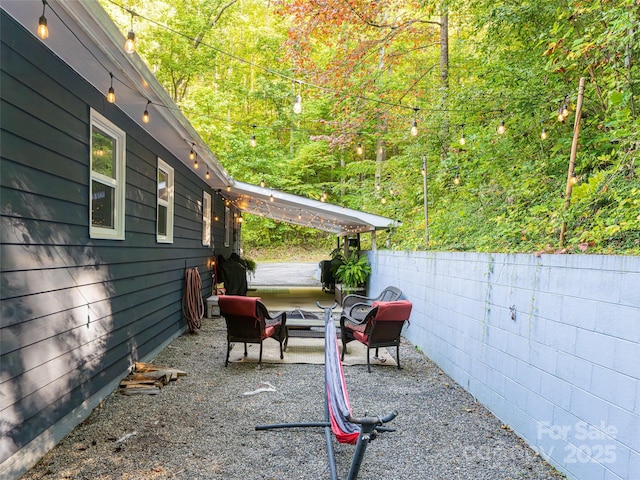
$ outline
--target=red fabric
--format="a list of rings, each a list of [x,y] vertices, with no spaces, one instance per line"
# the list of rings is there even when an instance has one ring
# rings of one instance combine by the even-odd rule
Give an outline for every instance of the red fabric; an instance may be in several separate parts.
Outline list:
[[[256,302],[261,301],[261,297],[251,297],[228,295],[219,296],[218,300],[221,311],[222,312],[237,316],[253,317],[257,317],[257,311]]]
[[[364,344],[367,344],[368,340],[368,335],[358,331],[353,331],[352,333],[354,338],[360,342]]]
[[[371,307],[378,307],[378,310],[374,318],[379,321],[403,321],[408,320],[412,309],[412,303],[408,300],[398,300],[400,301],[384,302],[373,302]]]
[[[263,340],[264,339],[271,337],[274,334],[275,330],[275,326],[267,326],[265,329],[263,336]]]

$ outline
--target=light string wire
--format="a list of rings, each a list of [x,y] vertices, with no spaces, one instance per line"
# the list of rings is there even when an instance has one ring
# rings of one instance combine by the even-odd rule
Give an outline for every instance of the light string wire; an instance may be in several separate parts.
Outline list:
[[[333,93],[343,93],[330,88],[295,78],[245,59],[239,56],[227,52],[205,42],[201,41],[123,6],[113,0],[106,0],[110,3],[133,16],[138,17],[170,32],[211,49],[235,60],[257,68],[267,73],[301,84]],[[487,114],[499,112],[504,112],[504,109],[454,109],[445,107],[429,108],[412,107],[398,103],[413,90],[416,85],[438,65],[434,64],[430,67],[407,88],[396,103],[359,95],[346,95],[351,98],[355,98],[389,107],[381,113],[386,114],[393,108],[402,108],[415,112],[416,108],[420,111],[446,113],[461,112],[479,114]],[[269,129],[277,131],[293,131],[319,135],[327,135],[326,131],[306,129],[295,127],[284,128],[252,123],[236,122],[212,115],[206,114],[205,118],[211,118],[235,126]],[[58,19],[103,69],[119,83],[133,92],[139,93],[136,89],[110,71],[69,26],[53,7],[47,3],[50,9]],[[169,106],[162,103],[155,102],[145,97],[142,97],[147,106],[152,105],[158,107],[162,107],[179,112],[187,111],[195,115],[199,114],[183,108]],[[338,135],[357,135],[367,131],[359,130],[332,130],[329,134]],[[183,140],[190,145],[194,142]],[[558,103],[550,100],[547,103]],[[562,97],[567,98],[568,94]]]
[[[280,78],[316,89],[323,90],[330,93],[343,95],[343,92],[334,89],[297,78],[292,77],[288,75],[256,63],[231,53],[225,51],[215,46],[175,29],[126,7],[119,3],[113,0],[106,0],[110,3],[128,13],[138,17],[154,25],[186,39],[196,44],[201,45],[237,61],[261,70],[269,74],[280,77]],[[400,97],[396,102],[392,102],[356,94],[348,94],[344,96],[354,99],[358,99],[387,106],[390,108],[400,108],[413,111],[415,107],[401,104],[402,99],[412,91],[416,84],[420,82],[436,65],[432,66],[410,85],[410,86]],[[442,107],[440,108],[420,108],[421,111],[430,112],[457,112],[466,111],[466,109],[455,109]],[[493,113],[500,111],[500,109],[483,109],[482,112]]]

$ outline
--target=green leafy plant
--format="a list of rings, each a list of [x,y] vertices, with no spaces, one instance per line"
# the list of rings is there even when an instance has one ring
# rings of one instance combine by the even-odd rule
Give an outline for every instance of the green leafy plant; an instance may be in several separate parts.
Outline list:
[[[337,279],[340,283],[344,284],[347,289],[352,289],[364,284],[371,271],[371,267],[366,256],[353,253],[350,257],[343,262],[337,269],[335,274]]]

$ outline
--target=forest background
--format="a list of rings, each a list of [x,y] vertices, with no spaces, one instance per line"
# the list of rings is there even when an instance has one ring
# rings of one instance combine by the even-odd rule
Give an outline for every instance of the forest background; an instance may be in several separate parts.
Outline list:
[[[394,249],[505,252],[640,254],[640,182],[637,170],[640,147],[640,66],[640,0],[485,0],[449,1],[379,0],[99,0],[124,33],[134,30],[137,50],[212,151],[235,179],[397,219],[403,224],[378,236],[378,244]],[[267,250],[318,249],[326,256],[336,243],[330,235],[246,214],[243,235],[245,251],[251,256]],[[580,80],[586,78],[575,167],[569,167]],[[567,231],[563,242],[559,240],[564,223]],[[566,205],[568,183],[571,187],[570,204]],[[425,189],[429,208],[425,216]],[[292,108],[299,100],[300,114]]]

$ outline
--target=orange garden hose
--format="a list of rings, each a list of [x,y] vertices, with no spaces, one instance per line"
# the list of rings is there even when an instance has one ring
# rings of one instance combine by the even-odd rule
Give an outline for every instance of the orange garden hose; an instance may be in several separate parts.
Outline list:
[[[190,332],[194,333],[198,332],[201,327],[201,321],[204,316],[204,304],[202,294],[202,284],[200,275],[196,267],[186,269],[185,274],[185,287],[182,302],[182,311],[187,320]]]

